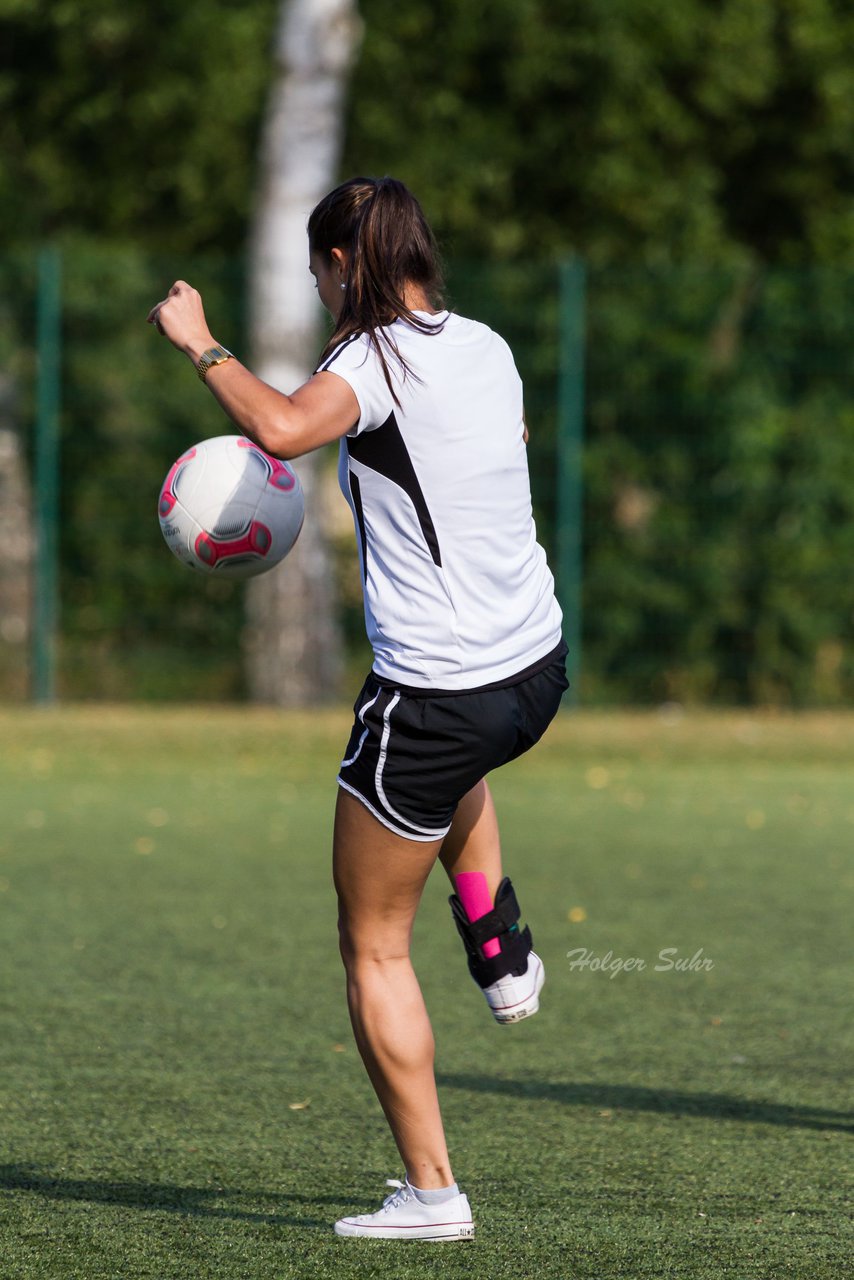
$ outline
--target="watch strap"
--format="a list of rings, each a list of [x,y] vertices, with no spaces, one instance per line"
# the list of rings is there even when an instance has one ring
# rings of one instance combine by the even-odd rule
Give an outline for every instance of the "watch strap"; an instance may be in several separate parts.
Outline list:
[[[197,366],[197,372],[201,381],[205,383],[208,370],[213,366],[221,364],[234,357],[232,353],[222,346],[217,345],[206,350],[203,354]]]

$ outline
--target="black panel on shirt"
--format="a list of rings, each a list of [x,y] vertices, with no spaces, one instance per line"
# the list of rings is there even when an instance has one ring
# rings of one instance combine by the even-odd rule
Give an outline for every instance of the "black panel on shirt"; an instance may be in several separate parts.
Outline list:
[[[349,472],[350,489],[353,500],[354,508],[358,525],[362,551],[363,577],[367,578],[367,540],[363,506],[359,478],[355,473]]]
[[[407,493],[415,509],[424,538],[435,564],[441,568],[441,559],[436,531],[419,482],[394,414],[392,412],[384,423],[376,429],[365,431],[354,437],[345,437],[349,455],[363,465],[391,480]]]

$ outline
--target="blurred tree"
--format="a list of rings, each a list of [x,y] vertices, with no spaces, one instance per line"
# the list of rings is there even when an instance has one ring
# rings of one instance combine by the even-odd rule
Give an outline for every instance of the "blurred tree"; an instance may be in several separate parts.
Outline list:
[[[345,170],[394,173],[413,185],[433,217],[449,251],[459,256],[535,259],[574,247],[592,263],[732,258],[745,254],[782,262],[854,259],[854,91],[854,7],[829,0],[681,0],[669,5],[650,0],[447,0],[362,0],[367,34],[354,86]]]
[[[11,379],[0,375],[0,546],[4,550],[0,562],[0,688],[16,697],[23,697],[27,691],[27,662],[26,647],[29,640],[33,557],[34,553],[29,495],[18,432],[18,407],[15,403],[14,385]]]
[[[601,696],[840,697],[854,687],[851,653],[852,605],[837,568],[851,555],[849,317],[854,316],[853,278],[836,269],[854,260],[854,6],[837,0],[469,0],[360,0],[367,31],[348,110],[342,172],[396,173],[418,192],[454,266],[451,297],[510,336],[531,388],[532,464],[550,485],[557,310],[555,258],[572,249],[590,264],[586,592],[589,666]],[[236,264],[251,224],[263,106],[270,82],[277,0],[195,0],[130,7],[125,0],[0,0],[0,232],[6,245],[57,236],[68,244],[64,526],[67,629],[125,655],[143,630],[156,635],[169,599],[171,640],[218,661],[240,625],[240,598],[214,598],[222,583],[189,593],[137,532],[157,537],[147,497],[188,429],[215,434],[211,409],[135,320],[175,273],[192,267],[223,341],[241,352],[244,340]],[[770,272],[767,265],[813,266],[833,268],[820,274]],[[93,512],[123,537],[92,539]],[[4,286],[11,311],[26,313],[15,285]],[[98,240],[131,245],[113,259]],[[154,249],[172,254],[167,268],[149,256]],[[707,273],[673,267],[714,263]]]
[[[312,208],[335,183],[344,126],[346,82],[360,36],[356,0],[282,0],[276,57],[260,160],[260,178],[252,241],[251,302],[253,365],[260,378],[288,393],[310,376],[316,359],[318,307],[308,267],[307,220]],[[331,566],[318,486],[320,460],[316,452],[300,458],[299,469],[308,514],[295,549],[277,569],[252,581],[248,589],[247,658],[250,694],[258,701],[287,705],[309,705],[337,694],[341,665],[341,643],[335,615]]]
[[[140,6],[121,0],[54,0],[49,4],[34,4],[29,0],[0,0],[0,230],[5,243],[76,231],[135,241],[136,245],[183,252],[207,247],[233,251],[243,246],[255,176],[257,136],[271,71],[270,53],[278,0],[256,0],[238,5],[221,0],[151,0]]]
[[[829,0],[612,0],[362,0],[367,35],[353,87],[343,171],[395,172],[414,187],[430,210],[450,252],[469,257],[538,258],[572,246],[593,262],[732,257],[745,252],[778,262],[834,261],[854,257],[854,7]],[[56,0],[50,5],[0,0],[0,230],[6,242],[75,229],[166,249],[233,248],[244,242],[251,209],[258,133],[271,72],[269,53],[276,20],[277,0],[187,0],[179,6],[160,0],[134,7],[121,0]]]

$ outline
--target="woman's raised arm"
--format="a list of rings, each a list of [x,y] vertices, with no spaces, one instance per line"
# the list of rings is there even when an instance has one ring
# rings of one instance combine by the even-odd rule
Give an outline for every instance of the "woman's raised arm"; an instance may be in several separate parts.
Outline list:
[[[285,460],[297,457],[341,437],[359,420],[360,408],[355,393],[343,378],[328,372],[317,374],[291,394],[284,394],[258,378],[234,356],[209,368],[204,380],[228,416],[243,433],[271,455]],[[184,281],[178,281],[172,286],[167,297],[153,307],[147,320],[197,367],[204,353],[217,344],[207,324],[200,293]]]

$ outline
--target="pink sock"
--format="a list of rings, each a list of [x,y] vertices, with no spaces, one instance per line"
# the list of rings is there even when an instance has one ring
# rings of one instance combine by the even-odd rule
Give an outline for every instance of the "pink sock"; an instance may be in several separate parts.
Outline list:
[[[485,875],[480,872],[459,873],[454,877],[457,892],[470,923],[493,910],[494,903],[490,896]],[[500,945],[496,937],[483,945],[483,955],[488,958],[500,954]]]

